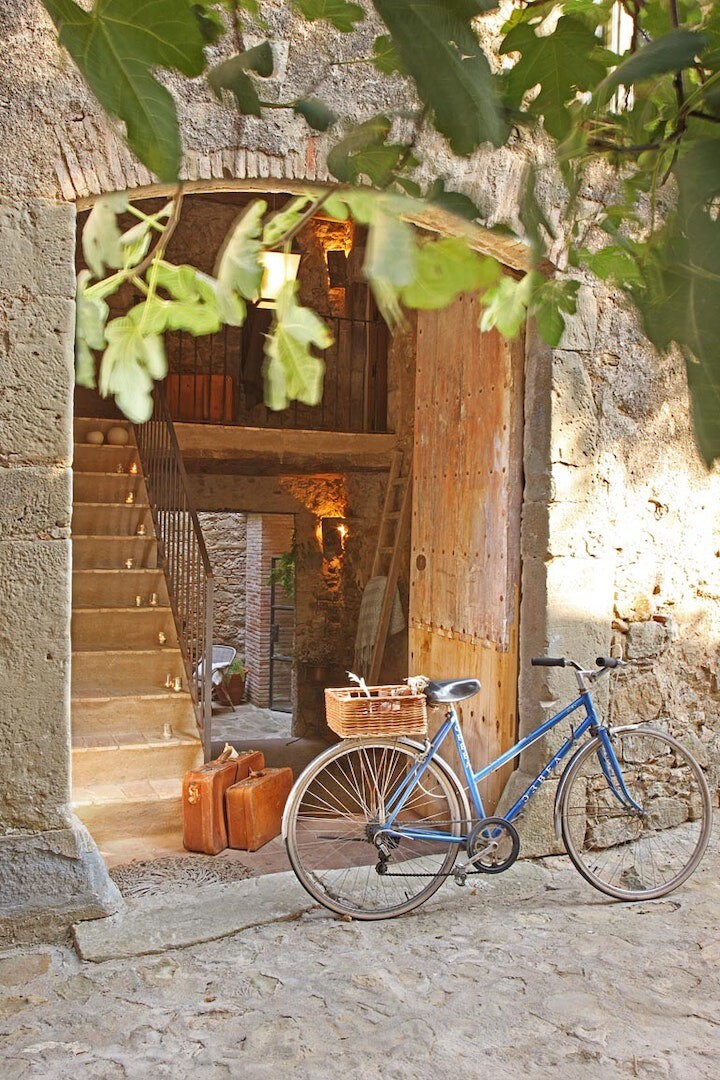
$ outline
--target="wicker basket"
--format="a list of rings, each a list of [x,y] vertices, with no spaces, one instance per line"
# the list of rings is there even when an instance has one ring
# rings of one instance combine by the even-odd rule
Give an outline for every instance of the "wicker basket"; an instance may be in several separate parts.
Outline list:
[[[405,685],[401,696],[397,694],[398,686],[368,687],[370,698],[359,688],[326,688],[325,693],[326,713],[328,726],[343,738],[358,738],[378,736],[390,737],[427,735],[427,716],[426,699],[424,695],[409,694]]]

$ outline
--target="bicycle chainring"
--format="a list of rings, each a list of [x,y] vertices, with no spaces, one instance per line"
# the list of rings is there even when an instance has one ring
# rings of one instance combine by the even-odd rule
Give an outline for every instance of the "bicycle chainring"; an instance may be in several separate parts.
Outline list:
[[[483,855],[471,864],[476,872],[491,874],[504,872],[516,861],[520,848],[520,838],[514,826],[505,819],[498,817],[488,817],[477,822],[468,835],[466,850],[470,859],[484,851]]]

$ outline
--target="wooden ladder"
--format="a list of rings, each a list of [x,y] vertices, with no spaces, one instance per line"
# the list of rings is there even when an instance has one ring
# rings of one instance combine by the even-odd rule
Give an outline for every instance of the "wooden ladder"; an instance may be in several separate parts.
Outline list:
[[[385,575],[386,581],[369,670],[366,677],[368,684],[376,684],[379,677],[387,640],[388,632],[401,563],[401,541],[406,532],[412,500],[412,465],[411,458],[407,471],[403,471],[403,452],[395,449],[392,459],[372,569],[371,578]]]

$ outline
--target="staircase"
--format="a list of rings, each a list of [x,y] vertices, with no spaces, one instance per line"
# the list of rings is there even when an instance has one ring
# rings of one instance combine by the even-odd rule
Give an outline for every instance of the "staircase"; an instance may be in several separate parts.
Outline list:
[[[184,772],[202,762],[202,750],[163,569],[158,567],[158,544],[132,425],[113,420],[78,418],[75,422],[73,531],[72,712],[73,807],[107,858],[134,838],[179,832],[181,825],[181,782]],[[121,426],[128,430],[128,446],[88,445],[86,434]],[[167,676],[179,680],[179,690],[166,686]]]

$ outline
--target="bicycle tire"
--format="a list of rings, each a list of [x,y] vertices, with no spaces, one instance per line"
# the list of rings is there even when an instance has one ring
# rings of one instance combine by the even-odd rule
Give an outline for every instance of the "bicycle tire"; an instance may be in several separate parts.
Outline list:
[[[609,764],[597,737],[583,747],[569,765],[563,781],[565,789],[560,810],[562,835],[566,850],[577,870],[596,889],[616,899],[631,901],[659,898],[674,890],[694,872],[707,846],[712,826],[711,796],[701,768],[690,752],[671,735],[644,725],[611,729],[612,743],[628,792],[641,809],[641,813],[621,801],[618,782],[612,787],[606,774]]]
[[[370,831],[382,823],[383,805],[391,789],[415,762],[423,751],[398,739],[347,740],[309,766],[297,781],[289,797],[284,829],[289,860],[300,883],[317,902],[338,914],[361,920],[379,920],[403,915],[420,905],[439,889],[454,866],[460,844],[403,837],[390,851],[385,873],[378,873],[379,855]],[[432,760],[404,810],[402,819],[417,829],[433,827],[459,837],[462,833],[462,803],[452,779],[441,761]]]

